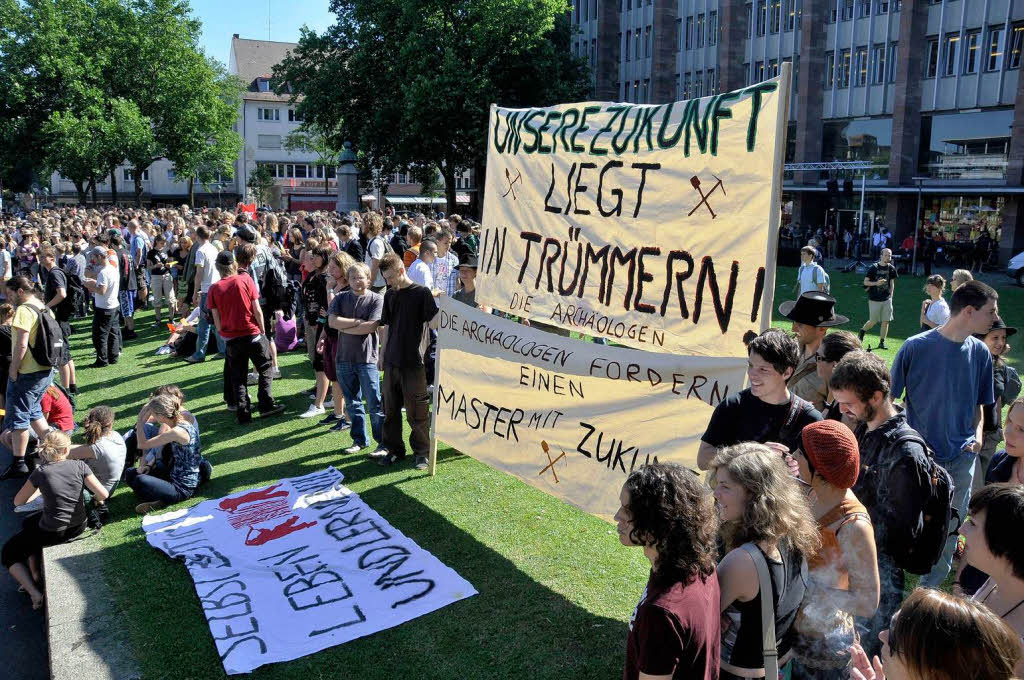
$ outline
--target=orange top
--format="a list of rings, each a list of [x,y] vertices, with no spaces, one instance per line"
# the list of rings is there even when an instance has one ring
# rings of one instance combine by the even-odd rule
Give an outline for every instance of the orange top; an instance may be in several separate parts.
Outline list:
[[[865,507],[855,499],[846,498],[817,520],[822,541],[821,549],[812,557],[808,559],[808,569],[814,576],[816,581],[828,587],[849,591],[849,575],[842,563],[842,553],[836,534],[849,522],[862,518],[870,520]],[[835,530],[830,527],[837,522],[841,522]]]

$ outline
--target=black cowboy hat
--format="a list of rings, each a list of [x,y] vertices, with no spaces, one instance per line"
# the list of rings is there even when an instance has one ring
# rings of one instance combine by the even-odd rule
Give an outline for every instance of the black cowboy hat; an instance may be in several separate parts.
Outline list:
[[[784,317],[796,322],[815,327],[829,327],[842,325],[848,323],[849,318],[834,313],[835,298],[819,291],[811,291],[802,294],[796,301],[785,301],[779,307],[779,313]]]
[[[462,268],[467,268],[478,269],[478,258],[476,254],[472,253],[468,253],[460,262],[455,268],[457,269]]]
[[[1013,335],[1019,330],[1014,327],[1007,326],[1001,317],[996,317],[996,318],[992,326],[989,330],[989,333],[996,330],[1005,329],[1007,338]],[[987,333],[977,333],[973,335],[979,339],[983,340]]]

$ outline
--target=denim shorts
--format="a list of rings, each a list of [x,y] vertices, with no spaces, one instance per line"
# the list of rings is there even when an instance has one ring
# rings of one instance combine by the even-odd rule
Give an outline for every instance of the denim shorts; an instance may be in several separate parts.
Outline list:
[[[33,420],[42,419],[41,400],[46,389],[52,382],[52,368],[42,371],[24,374],[20,374],[15,382],[8,381],[6,393],[6,404],[5,427],[9,429],[20,430],[28,429]]]

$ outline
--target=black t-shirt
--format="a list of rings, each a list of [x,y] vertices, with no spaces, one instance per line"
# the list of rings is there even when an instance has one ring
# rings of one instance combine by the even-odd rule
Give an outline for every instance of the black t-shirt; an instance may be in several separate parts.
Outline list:
[[[67,281],[65,273],[57,267],[55,267],[46,273],[44,292],[44,304],[52,300],[57,293],[59,289],[64,289],[65,293],[68,293]]]
[[[169,273],[169,268],[167,265],[169,259],[166,253],[161,250],[150,249],[146,257],[150,269],[151,275],[161,276]]]
[[[67,459],[59,462],[44,464],[36,468],[29,477],[29,481],[40,491],[43,498],[44,509],[39,525],[41,529],[54,532],[79,526],[85,522],[85,511],[83,493],[84,481],[93,472],[84,461]]]
[[[867,288],[868,299],[872,301],[883,302],[887,300],[891,297],[893,288],[892,282],[898,278],[898,273],[895,267],[891,263],[886,265],[879,263],[875,263],[869,269],[866,275],[867,280],[874,282],[883,278],[887,279],[887,284],[883,286],[872,286]]]
[[[728,397],[716,406],[702,440],[716,447],[730,446],[741,442],[752,441],[760,443],[777,442],[784,444],[792,450],[800,446],[800,432],[805,425],[822,420],[821,414],[805,401],[797,405],[798,411],[786,437],[780,434],[789,414],[790,402],[779,404],[768,404],[752,394],[748,388]]]
[[[388,327],[387,342],[384,353],[384,364],[401,368],[417,367],[423,364],[419,349],[424,324],[429,322],[438,311],[438,306],[430,290],[417,284],[412,284],[404,288],[388,288],[385,294],[380,325]]]

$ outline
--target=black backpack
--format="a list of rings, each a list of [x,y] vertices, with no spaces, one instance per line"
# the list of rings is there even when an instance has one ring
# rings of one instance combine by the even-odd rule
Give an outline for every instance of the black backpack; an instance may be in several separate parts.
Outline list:
[[[53,308],[54,313],[60,321],[65,321],[71,318],[79,307],[85,296],[86,292],[79,276],[75,274],[70,273],[66,267],[61,267],[66,279],[65,298]]]
[[[921,508],[916,518],[906,518],[913,527],[902,540],[891,541],[890,549],[896,565],[908,572],[921,575],[929,573],[940,558],[948,538],[958,533],[962,519],[953,504],[954,483],[949,473],[935,461],[933,450],[916,430],[899,433],[888,445],[889,451],[906,442],[917,442],[926,452],[927,464],[917,466],[915,487],[905,491],[917,500],[916,507]],[[950,530],[954,518],[957,524]]]
[[[289,282],[284,268],[276,257],[270,253],[267,258],[267,265],[263,274],[263,278],[260,282],[260,292],[263,297],[267,311],[272,312],[286,309],[289,295]]]
[[[45,309],[36,309],[38,321],[38,328],[35,343],[29,343],[29,349],[34,360],[40,365],[46,367],[60,367],[66,364],[65,353],[65,340],[62,332],[55,317]]]

